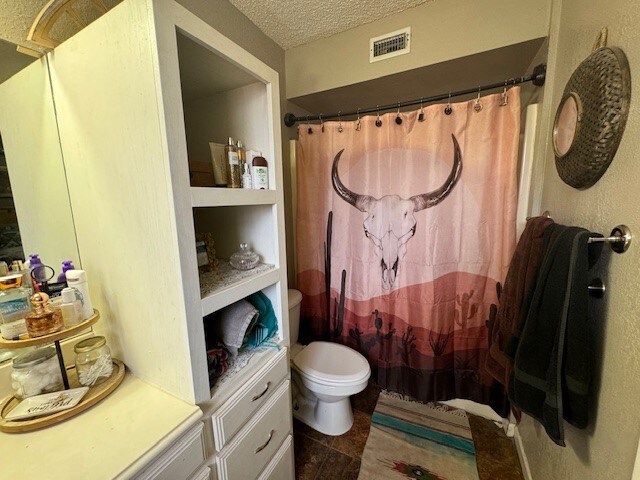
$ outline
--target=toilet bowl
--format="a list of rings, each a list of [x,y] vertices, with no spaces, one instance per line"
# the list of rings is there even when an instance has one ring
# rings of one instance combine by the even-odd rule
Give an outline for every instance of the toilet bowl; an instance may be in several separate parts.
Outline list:
[[[289,300],[291,343],[291,361],[293,385],[293,399],[294,417],[320,432],[329,435],[340,435],[348,431],[353,423],[353,414],[349,397],[364,390],[371,373],[370,367],[365,357],[351,348],[340,344],[327,342],[313,342],[306,346],[296,343],[299,323],[300,302],[303,296],[298,291],[289,290]]]

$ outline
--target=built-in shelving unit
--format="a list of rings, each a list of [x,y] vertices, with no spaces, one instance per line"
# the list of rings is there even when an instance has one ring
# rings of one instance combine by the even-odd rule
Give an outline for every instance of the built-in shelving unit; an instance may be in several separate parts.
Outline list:
[[[202,405],[211,401],[204,316],[260,290],[270,299],[279,322],[275,341],[288,346],[288,317],[278,73],[174,1],[158,0],[123,2],[61,45],[50,59],[51,81],[56,97],[60,136],[82,262],[93,280],[92,298],[112,331],[111,345],[134,374],[184,400]],[[269,191],[190,186],[189,162],[211,162],[210,143],[226,143],[229,136],[242,141],[247,149],[259,151],[269,164]],[[216,274],[199,276],[195,236],[200,233],[212,233],[217,259],[228,259],[245,241],[265,265],[225,282],[214,280],[231,272],[224,260]],[[82,58],[82,75],[78,74],[78,58]],[[116,34],[120,42],[111,41]]]

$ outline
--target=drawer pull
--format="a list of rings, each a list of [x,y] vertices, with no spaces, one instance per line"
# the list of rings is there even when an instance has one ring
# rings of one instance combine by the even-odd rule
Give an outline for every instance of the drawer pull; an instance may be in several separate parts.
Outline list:
[[[274,430],[272,429],[269,434],[269,436],[267,440],[262,446],[258,447],[255,451],[256,454],[265,449],[268,445],[272,439],[274,432]]]
[[[268,383],[267,381],[265,388],[261,393],[256,395],[252,398],[252,402],[257,400],[265,395],[269,389],[271,384],[270,380]]]

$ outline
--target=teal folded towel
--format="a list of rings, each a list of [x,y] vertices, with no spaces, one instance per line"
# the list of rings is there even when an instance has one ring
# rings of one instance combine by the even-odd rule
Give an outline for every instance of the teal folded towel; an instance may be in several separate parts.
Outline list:
[[[254,348],[259,346],[266,340],[270,338],[277,332],[278,325],[276,315],[271,302],[267,296],[263,292],[258,292],[246,298],[247,301],[252,304],[254,308],[258,311],[258,320],[246,334],[243,346],[250,348]]]

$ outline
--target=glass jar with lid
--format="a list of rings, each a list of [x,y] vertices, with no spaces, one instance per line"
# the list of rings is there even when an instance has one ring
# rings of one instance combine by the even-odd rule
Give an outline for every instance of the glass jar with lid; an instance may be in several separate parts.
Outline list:
[[[233,268],[240,270],[249,270],[254,268],[258,265],[259,261],[259,257],[256,253],[251,251],[247,243],[240,243],[240,251],[235,253],[231,255],[230,259],[230,263]]]
[[[33,350],[15,357],[12,363],[11,383],[16,398],[21,399],[37,395],[59,391],[64,389],[60,368],[54,347],[46,347]]]
[[[74,350],[76,354],[75,363],[76,371],[80,385],[92,387],[101,383],[108,379],[111,375],[113,370],[113,366],[110,349],[106,344],[106,339],[102,336],[97,336],[81,341],[74,346]]]

